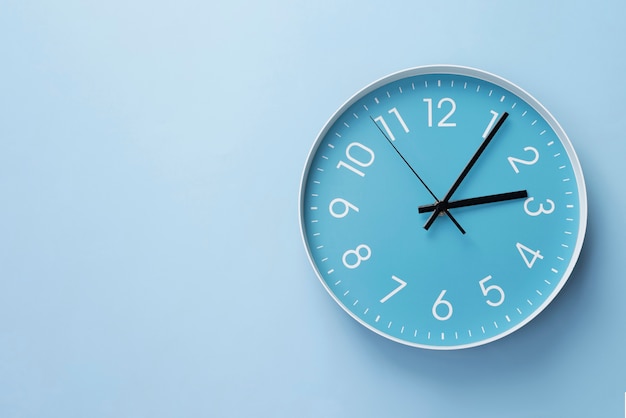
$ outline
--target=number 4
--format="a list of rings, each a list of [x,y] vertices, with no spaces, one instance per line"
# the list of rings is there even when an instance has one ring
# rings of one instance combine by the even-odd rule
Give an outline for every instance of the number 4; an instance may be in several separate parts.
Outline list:
[[[533,250],[526,246],[518,242],[516,246],[519,252],[528,268],[532,268],[534,264],[537,259],[544,259],[543,255],[541,255],[539,250]],[[527,254],[532,255],[532,259],[528,259]]]

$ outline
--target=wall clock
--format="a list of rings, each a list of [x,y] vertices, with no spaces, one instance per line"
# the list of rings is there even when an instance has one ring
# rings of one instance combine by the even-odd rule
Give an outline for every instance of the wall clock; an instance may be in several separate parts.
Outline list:
[[[587,210],[585,186],[579,161],[565,132],[545,108],[521,88],[493,74],[467,67],[439,65],[414,68],[383,77],[354,95],[330,118],[316,139],[304,168],[300,192],[300,223],[304,243],[315,272],[330,295],[350,316],[369,329],[396,342],[429,349],[459,349],[485,344],[512,333],[533,319],[554,299],[571,274],[582,247],[586,226]]]

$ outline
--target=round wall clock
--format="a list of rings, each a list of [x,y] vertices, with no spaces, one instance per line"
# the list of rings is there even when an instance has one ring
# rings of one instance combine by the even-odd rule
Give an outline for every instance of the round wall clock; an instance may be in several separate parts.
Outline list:
[[[399,343],[430,349],[457,349],[481,345],[508,335],[532,320],[555,298],[571,274],[583,245],[587,214],[586,191],[579,161],[563,129],[544,107],[521,88],[493,74],[466,67],[441,65],[413,68],[384,77],[355,94],[330,118],[317,137],[306,163],[301,184],[299,209],[302,235],[312,265],[325,289],[346,312],[368,329]]]

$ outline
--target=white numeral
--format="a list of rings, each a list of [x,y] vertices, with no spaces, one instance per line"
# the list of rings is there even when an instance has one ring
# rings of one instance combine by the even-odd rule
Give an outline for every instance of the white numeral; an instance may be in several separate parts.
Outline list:
[[[378,116],[373,121],[380,122],[386,132],[388,137],[391,141],[395,141],[395,136],[394,136],[386,122],[382,116]],[[409,129],[405,122],[396,108],[394,107],[387,112],[390,114],[394,114],[401,125],[405,133],[409,133]]]
[[[364,145],[357,142],[353,142],[348,145],[346,149],[346,155],[349,160],[353,163],[361,167],[368,167],[374,162],[375,156],[373,151],[368,147]],[[343,161],[339,161],[336,168],[344,167],[348,169],[362,177],[366,176],[362,171],[347,163]],[[351,150],[356,147],[364,151],[370,156],[366,161],[362,161],[358,158],[351,154]]]
[[[529,160],[524,160],[519,158],[513,157],[508,157],[508,160],[511,165],[516,173],[520,172],[516,164],[516,163],[526,165],[533,165],[538,161],[539,157],[539,152],[533,147],[528,146],[523,149],[525,151],[529,151],[533,153],[534,157]]]
[[[493,110],[489,111],[492,115],[491,121],[489,123],[482,136],[484,140],[485,139],[486,139],[489,133],[494,125],[499,114]]]
[[[359,208],[346,200],[341,198],[335,198],[330,202],[329,207],[329,211],[332,216],[336,218],[343,218],[348,214],[350,210],[355,210],[353,211],[359,212]],[[339,212],[336,211],[335,208],[336,205],[343,205],[343,211]]]
[[[534,264],[537,259],[543,259],[543,255],[541,255],[539,250],[533,250],[526,246],[518,242],[516,246],[524,261],[528,268],[532,268]],[[526,254],[527,253],[531,254],[533,257],[529,260]]]
[[[401,290],[406,286],[406,282],[394,275],[392,275],[392,279],[398,283],[399,283],[399,286],[397,287],[379,301],[382,303],[384,303]]]
[[[438,320],[443,321],[447,320],[451,317],[453,313],[453,309],[452,304],[448,301],[443,299],[444,295],[445,297],[446,290],[442,290],[442,291],[432,307],[432,313],[434,317]],[[442,306],[446,308],[447,313],[443,316],[438,314],[438,308]]]
[[[527,214],[531,216],[538,216],[541,214],[550,214],[555,210],[555,206],[554,202],[550,199],[546,199],[546,202],[549,206],[548,210],[541,202],[539,205],[539,209],[535,211],[531,211],[529,208],[529,203],[534,201],[534,197],[529,197],[524,203],[524,209]]]
[[[371,250],[366,244],[362,244],[357,246],[355,250],[348,250],[344,253],[342,257],[342,261],[345,267],[351,269],[358,268],[362,261],[365,261],[369,259],[371,255]],[[349,258],[350,259],[354,259],[354,262],[350,262]]]
[[[437,108],[440,109],[442,108],[444,103],[450,103],[450,109],[448,113],[444,116],[440,120],[437,124],[438,127],[455,127],[457,123],[453,122],[446,122],[455,112],[456,108],[456,104],[453,99],[449,98],[443,98],[437,103]],[[432,98],[424,98],[423,101],[427,103],[428,111],[428,127],[433,127],[433,103]]]
[[[483,294],[486,298],[490,291],[496,291],[500,296],[494,301],[487,299],[486,302],[489,306],[495,307],[499,306],[503,303],[505,298],[505,294],[502,288],[496,285],[485,286],[486,282],[492,279],[491,274],[479,281],[480,288]]]

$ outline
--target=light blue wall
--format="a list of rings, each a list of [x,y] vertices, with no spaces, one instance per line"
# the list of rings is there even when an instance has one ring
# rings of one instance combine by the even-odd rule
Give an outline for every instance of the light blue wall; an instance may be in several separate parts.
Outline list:
[[[237,1],[5,1],[0,2],[0,417],[560,417],[623,416],[626,387],[626,254],[626,105],[625,2],[369,1],[265,2]],[[588,234],[579,263],[563,292],[537,319],[511,336],[484,347],[454,352],[432,352],[398,345],[369,332],[347,316],[328,296],[310,267],[300,238],[297,208],[300,176],[308,152],[321,126],[344,101],[367,83],[403,68],[440,62],[477,67],[512,80],[540,100],[563,125],[578,153],[586,178],[589,202]]]

